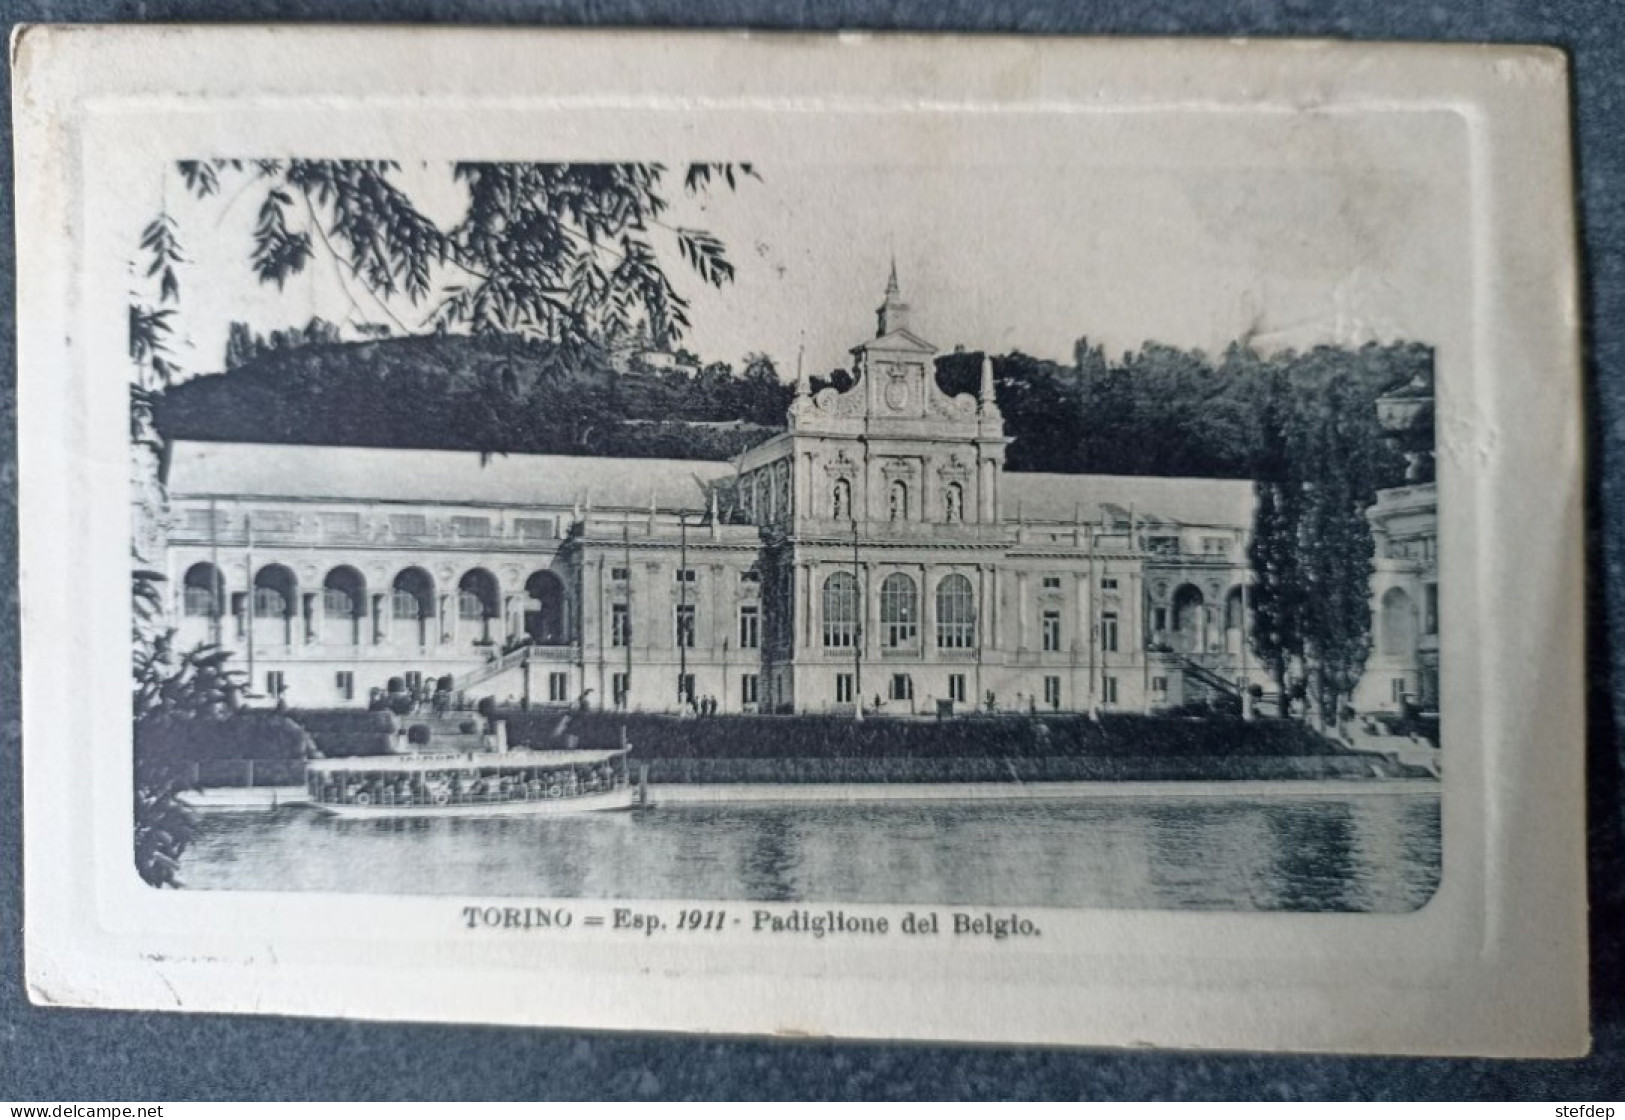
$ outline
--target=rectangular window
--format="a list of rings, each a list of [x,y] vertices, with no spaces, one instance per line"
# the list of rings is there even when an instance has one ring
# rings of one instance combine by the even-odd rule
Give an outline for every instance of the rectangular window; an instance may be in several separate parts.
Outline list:
[[[964,703],[966,696],[966,677],[962,674],[953,674],[949,676],[948,685],[949,698],[956,703]]]
[[[1391,679],[1391,698],[1394,702],[1399,703],[1404,701],[1406,694],[1406,683],[1403,677],[1397,677]]]
[[[1438,585],[1433,583],[1423,585],[1423,634],[1428,635],[1436,635],[1438,631]]]
[[[515,518],[514,523],[514,531],[516,536],[523,540],[545,540],[554,538],[554,521],[550,518]]]
[[[350,536],[359,535],[361,529],[359,513],[325,512],[318,514],[318,520],[323,535]]]
[[[347,701],[354,699],[354,672],[347,670],[336,671],[335,684],[340,698]]]
[[[1101,649],[1106,652],[1116,652],[1118,648],[1119,636],[1118,615],[1114,612],[1104,612],[1101,617]]]
[[[612,674],[612,696],[614,705],[618,708],[625,708],[627,704],[629,687],[629,674],[625,672],[617,672]]]
[[[185,589],[183,609],[186,616],[197,617],[213,617],[215,613],[215,598],[208,588],[189,587]]]
[[[1059,611],[1046,609],[1043,613],[1042,622],[1042,650],[1049,652],[1061,651],[1061,616]]]
[[[228,517],[223,511],[204,509],[187,510],[184,517],[184,526],[187,531],[200,533],[223,532],[228,528]]]
[[[1118,700],[1118,679],[1114,676],[1105,676],[1102,681],[1103,691],[1103,701],[1108,704],[1116,704]]]
[[[454,536],[461,538],[482,538],[491,536],[491,523],[488,517],[455,516],[450,519],[450,523]]]
[[[1103,577],[1101,581],[1101,590],[1108,592],[1117,591],[1119,587],[1119,582],[1117,578],[1113,577]]]
[[[1153,631],[1160,632],[1166,631],[1168,619],[1168,612],[1166,607],[1158,607],[1153,608]]]
[[[625,582],[629,580],[630,576],[630,569],[626,567],[612,567],[611,572],[611,580],[618,582]]]
[[[407,690],[415,694],[419,691],[422,685],[422,673],[419,671],[408,671],[403,674],[404,682]]]
[[[568,700],[568,674],[564,672],[550,672],[548,680],[549,702],[562,702]]]
[[[739,648],[743,650],[760,648],[759,607],[752,605],[740,606],[739,617]]]
[[[693,648],[695,644],[695,607],[691,604],[680,604],[675,609],[675,643],[678,648]]]
[[[392,535],[400,537],[419,537],[427,535],[428,529],[426,516],[419,514],[392,514],[389,518],[389,526]]]
[[[1159,697],[1165,697],[1167,692],[1167,678],[1164,676],[1153,676],[1151,679],[1151,689],[1154,696]]]
[[[682,703],[692,703],[695,699],[695,679],[694,674],[680,674],[678,684],[679,698]]]
[[[1061,678],[1057,676],[1045,676],[1044,681],[1044,703],[1052,709],[1058,709],[1061,702]]]
[[[1045,589],[1060,589],[1062,585],[1062,580],[1060,576],[1054,575],[1047,575],[1042,578],[1042,587]]]
[[[250,515],[252,526],[255,533],[274,536],[292,534],[297,528],[297,518],[294,513],[285,511],[259,511]]]
[[[286,689],[285,679],[283,671],[269,671],[266,675],[266,692],[269,697],[280,699]]]
[[[632,634],[631,628],[630,605],[625,603],[616,603],[612,605],[611,626],[611,643],[613,647],[622,648],[630,646]]]
[[[890,681],[889,695],[891,700],[898,701],[907,701],[913,699],[912,677],[907,674],[893,674]]]
[[[740,683],[741,702],[745,704],[754,704],[758,702],[758,675],[753,673],[741,674]]]
[[[696,581],[696,570],[691,568],[681,568],[674,571],[674,579],[676,583],[694,584]]]
[[[836,703],[852,703],[854,695],[854,675],[849,673],[837,674],[836,681]]]

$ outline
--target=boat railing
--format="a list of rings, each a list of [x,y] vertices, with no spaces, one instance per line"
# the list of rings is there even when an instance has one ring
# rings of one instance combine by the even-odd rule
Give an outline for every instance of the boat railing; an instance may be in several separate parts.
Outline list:
[[[584,777],[565,773],[527,779],[505,776],[478,778],[466,782],[457,778],[413,780],[341,774],[347,781],[323,781],[321,775],[312,775],[309,790],[312,800],[318,804],[369,807],[483,805],[564,800],[587,795],[612,792],[625,786],[625,777],[616,771]]]

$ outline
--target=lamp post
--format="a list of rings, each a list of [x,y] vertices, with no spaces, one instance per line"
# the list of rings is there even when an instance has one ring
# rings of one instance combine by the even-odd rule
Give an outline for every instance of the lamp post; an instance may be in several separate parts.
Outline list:
[[[855,506],[852,515],[852,559],[854,582],[854,672],[853,676],[855,721],[861,722],[863,718],[863,692],[861,675],[864,605],[859,559],[859,532]]]
[[[680,511],[680,557],[678,577],[679,593],[679,606],[675,631],[679,655],[677,690],[679,705],[692,702],[687,687],[686,655],[687,645],[693,633],[687,614],[687,592],[688,584],[686,511]]]

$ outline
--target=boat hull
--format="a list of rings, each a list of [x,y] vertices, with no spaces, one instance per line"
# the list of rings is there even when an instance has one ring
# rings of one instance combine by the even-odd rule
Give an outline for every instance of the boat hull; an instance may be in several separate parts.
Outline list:
[[[313,803],[315,808],[338,817],[352,819],[368,819],[410,817],[442,817],[545,816],[627,810],[640,804],[638,788],[627,786],[612,790],[562,798],[463,803],[399,805],[371,804],[366,805]]]

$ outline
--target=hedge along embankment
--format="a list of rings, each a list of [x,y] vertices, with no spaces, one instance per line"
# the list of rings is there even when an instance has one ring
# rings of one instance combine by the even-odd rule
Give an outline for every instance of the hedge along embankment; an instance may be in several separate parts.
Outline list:
[[[175,717],[142,721],[135,725],[136,757],[150,764],[206,762],[224,759],[264,761],[302,760],[313,753],[313,743],[300,724],[283,713],[245,711],[223,716]]]
[[[853,758],[658,758],[646,761],[650,784],[781,784],[1010,783],[1143,781],[1212,781],[1361,779],[1400,776],[1388,759],[1375,755],[1354,753],[1307,756],[1157,757],[1037,757],[1021,758],[953,757]]]
[[[572,742],[582,748],[609,748],[618,745],[623,728],[640,759],[652,760],[1008,759],[1291,758],[1348,755],[1349,750],[1294,721],[1212,717],[1199,719],[1131,714],[1103,714],[1097,722],[1085,715],[971,716],[943,720],[817,716],[722,716],[691,718],[637,713],[565,713],[555,710],[496,713],[508,722],[508,742],[538,749],[559,749]]]
[[[288,716],[304,728],[323,757],[334,758],[387,754],[397,749],[396,733],[400,725],[396,716],[388,711],[363,711],[352,709],[298,709],[289,711]]]

